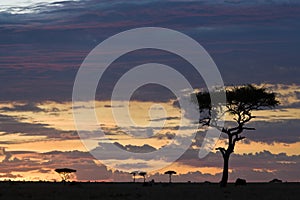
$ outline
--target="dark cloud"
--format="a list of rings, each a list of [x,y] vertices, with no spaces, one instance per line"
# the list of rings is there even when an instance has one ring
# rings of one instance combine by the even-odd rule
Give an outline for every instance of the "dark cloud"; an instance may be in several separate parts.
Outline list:
[[[7,112],[14,111],[20,112],[24,111],[37,112],[44,112],[48,111],[39,107],[34,103],[30,102],[32,103],[20,104],[22,105],[18,104],[13,105],[13,107],[4,107],[0,108],[0,110]]]
[[[282,120],[267,122],[269,121],[258,121],[249,123],[249,127],[254,127],[257,129],[254,131],[248,131],[244,134],[249,140],[271,144],[276,142],[280,143],[284,143],[288,144],[295,143],[300,141],[299,133],[300,127],[300,120],[296,119],[291,119],[287,120]]]
[[[78,139],[78,134],[74,131],[64,131],[49,127],[49,124],[35,123],[22,122],[21,123],[20,118],[0,114],[1,123],[0,130],[1,132],[5,132],[1,136],[8,134],[19,133],[24,136],[45,136],[48,138],[54,138],[59,140],[68,139]],[[13,141],[1,141],[2,144],[9,144],[14,143]]]
[[[18,178],[24,178],[22,176],[18,174],[16,175],[9,173],[5,173],[7,174],[2,174],[1,173],[0,178],[5,178],[6,180]]]
[[[266,151],[263,152],[252,154],[245,154],[241,155],[237,154],[233,154],[230,159],[230,168],[232,171],[230,174],[230,180],[234,181],[237,177],[243,177],[248,180],[255,181],[263,181],[270,180],[276,177],[278,177],[284,180],[293,181],[299,181],[299,177],[293,176],[298,173],[300,160],[300,156],[289,156],[284,153],[276,154]],[[221,155],[219,152],[215,153],[211,153],[203,159],[197,159],[198,151],[194,150],[188,150],[177,162],[187,165],[195,167],[217,167],[222,169],[223,164],[223,160]],[[217,177],[221,178],[221,174],[216,174]]]
[[[180,119],[180,117],[164,117],[166,118],[161,118],[149,120],[152,121],[160,121],[169,120],[173,120]]]
[[[106,125],[104,124],[99,125],[101,126],[101,132],[102,130],[105,134],[106,135],[127,135],[127,133],[121,129],[121,128],[117,126],[111,127],[106,127]]]
[[[300,100],[300,92],[296,91],[295,93],[298,100]]]
[[[129,163],[123,164],[117,164],[116,167],[120,167],[120,168],[129,170],[139,168],[139,169],[143,169],[150,168],[150,167],[149,163],[143,162],[136,162],[138,163],[128,164]]]
[[[64,167],[73,168],[77,170],[76,175],[77,180],[105,180],[124,181],[126,182],[131,180],[131,175],[126,172],[122,172],[117,170],[113,172],[103,165],[101,164],[96,164],[92,156],[87,152],[72,151],[66,152],[57,151],[44,153],[26,152],[5,152],[5,155],[8,154],[9,159],[2,160],[0,173],[3,175],[0,177],[6,177],[17,178],[10,176],[11,173],[18,174],[25,172],[37,171],[43,174],[49,174],[54,179],[59,179],[59,177],[54,171],[54,169]],[[238,177],[246,178],[249,181],[268,181],[274,178],[278,178],[287,181],[299,181],[299,177],[295,176],[299,171],[300,156],[289,156],[283,153],[279,154],[273,154],[267,151],[256,153],[257,154],[231,155],[230,168],[232,171],[229,176],[231,181],[233,181]],[[205,158],[200,160],[196,158],[189,158],[183,157],[176,162],[177,165],[183,164],[201,168],[202,167],[222,167],[222,159],[220,153],[211,153]],[[185,173],[175,175],[172,181],[179,182],[187,182],[185,181],[200,182],[208,181],[217,182],[221,179],[221,172],[214,175],[197,171]],[[157,181],[167,181],[166,175],[157,173],[148,177],[149,180],[154,179]],[[143,167],[147,166],[152,163],[144,162],[146,163],[135,163]],[[123,168],[127,166],[130,169],[129,165],[120,162]],[[25,178],[20,175],[16,177]]]
[[[114,144],[118,147],[122,149],[130,152],[139,153],[145,153],[152,152],[156,150],[157,149],[149,145],[145,144],[142,146],[130,145],[126,145],[124,146],[116,142]]]
[[[130,145],[125,145],[125,146],[117,142],[114,142],[114,146],[115,145],[121,149],[122,149],[129,152],[138,153],[147,153],[152,152],[156,150],[157,149],[147,144],[145,144],[142,146],[133,145],[129,144]]]
[[[175,139],[173,138],[177,135],[175,133],[167,132],[168,133],[161,134],[159,133],[154,135],[154,137],[160,140],[165,139],[170,140]]]
[[[245,130],[241,135],[247,138],[241,142],[249,143],[252,141],[264,143],[271,145],[275,143],[279,143],[290,144],[296,143],[300,141],[299,133],[300,127],[300,120],[296,119],[286,119],[270,120],[270,117],[275,118],[279,118],[277,114],[273,114],[275,115],[264,117],[260,117],[260,119],[265,119],[262,121],[257,121],[249,122],[245,127],[251,128],[255,128],[255,130]],[[200,147],[206,134],[203,132],[198,132],[196,135],[194,145]],[[232,122],[225,122],[225,127],[233,127],[237,125]],[[223,133],[220,135],[220,139],[227,139],[227,135]],[[289,117],[293,118],[296,116],[291,116]],[[279,111],[282,112],[284,111]]]
[[[148,26],[157,26],[175,29],[187,34],[203,44],[217,64],[226,83],[235,84],[248,82],[299,83],[298,74],[299,35],[300,27],[298,23],[300,16],[300,6],[291,1],[282,4],[277,2],[265,3],[258,1],[249,4],[244,1],[238,1],[241,6],[231,5],[232,3],[221,1],[217,4],[200,1],[145,1],[141,2],[133,1],[128,2],[118,1],[111,2],[101,1],[79,1],[77,2],[61,2],[59,7],[37,8],[42,12],[21,15],[4,13],[0,13],[0,58],[1,72],[0,79],[2,94],[0,100],[34,100],[38,101],[47,100],[53,100],[62,101],[71,99],[72,88],[77,70],[87,54],[99,43],[108,37],[125,30],[132,28]],[[134,59],[139,58],[147,62],[150,61],[146,53],[132,57],[128,57],[114,67],[108,75],[105,86],[100,98],[107,99],[114,84],[114,80],[135,64]],[[193,82],[201,82],[199,78],[195,79],[195,73],[189,69],[185,68],[186,64],[170,57],[162,57],[157,53],[152,59],[163,64],[166,59],[169,65],[186,73],[193,84],[204,86]],[[153,86],[149,91],[140,95],[137,99],[145,100],[148,95],[153,95],[153,91],[157,91],[153,99],[164,98],[159,96],[166,91]],[[286,6],[292,3],[294,6]],[[165,98],[171,98],[167,94]]]
[[[124,176],[122,179],[122,172],[118,172],[114,173],[101,164],[97,165],[94,161],[92,156],[87,152],[72,151],[68,152],[63,152],[55,151],[53,152],[42,153],[28,152],[6,152],[10,159],[4,159],[1,163],[2,169],[1,167],[0,173],[7,174],[16,173],[29,172],[33,171],[38,172],[44,174],[49,174],[51,178],[59,180],[59,176],[54,172],[54,169],[64,167],[73,168],[77,170],[76,175],[78,180],[114,180],[125,181]],[[18,178],[27,178],[20,175],[18,175]],[[42,180],[38,177],[34,177],[38,180]],[[126,177],[131,177],[128,173]]]

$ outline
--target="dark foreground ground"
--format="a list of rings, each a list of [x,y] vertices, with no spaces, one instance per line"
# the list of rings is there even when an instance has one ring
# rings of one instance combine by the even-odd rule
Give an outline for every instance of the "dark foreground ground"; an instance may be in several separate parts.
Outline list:
[[[189,200],[204,199],[202,200],[234,199],[275,200],[280,199],[289,200],[293,199],[298,200],[300,199],[300,183],[250,183],[245,186],[234,186],[234,184],[229,184],[227,188],[220,188],[218,184],[196,183],[174,183],[170,184],[164,183],[156,183],[151,186],[145,186],[141,183],[64,183],[36,182],[0,182],[0,200],[5,199],[20,199],[24,200],[29,199],[62,199],[66,200],[69,199],[73,200],[82,199],[125,199],[139,200],[147,199],[151,200],[166,199],[172,199],[176,200],[180,199]]]

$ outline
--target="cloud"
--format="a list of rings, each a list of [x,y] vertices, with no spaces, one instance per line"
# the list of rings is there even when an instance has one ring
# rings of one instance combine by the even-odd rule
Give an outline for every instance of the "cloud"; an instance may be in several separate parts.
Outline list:
[[[37,13],[50,9],[54,9],[58,7],[64,6],[65,4],[70,3],[73,1],[79,1],[77,0],[58,0],[60,1],[54,0],[46,0],[48,1],[42,0],[16,0],[12,1],[4,0],[1,2],[2,4],[0,11],[1,14],[1,12],[13,14],[26,14]]]
[[[289,156],[284,153],[277,154],[273,154],[267,151],[257,153],[253,154],[245,154],[241,155],[233,154],[230,158],[230,169],[231,171],[229,176],[231,181],[234,181],[236,178],[241,177],[245,178],[250,181],[267,181],[277,177],[284,180],[291,181],[299,181],[299,177],[296,177],[293,175],[299,173],[300,156]],[[198,153],[193,150],[189,150],[177,161],[185,165],[189,165],[195,167],[218,167],[222,168],[223,164],[223,160],[221,155],[219,152],[215,153],[211,153],[205,158],[200,160],[196,158]],[[215,175],[221,179],[221,174],[219,173]]]
[[[156,150],[155,148],[149,145],[145,144],[142,146],[130,145],[126,145],[124,146],[116,142],[113,144],[120,148],[127,151],[137,153],[146,153],[151,152]]]
[[[33,177],[30,179],[43,180],[60,180],[59,176],[53,169],[65,167],[76,169],[77,171],[75,174],[76,179],[82,181],[127,181],[131,179],[131,175],[127,173],[116,171],[113,172],[99,162],[96,163],[93,157],[87,152],[73,151],[66,152],[56,151],[52,152],[41,153],[29,152],[7,152],[7,154],[10,154],[10,160],[2,161],[1,165],[2,167],[1,172],[9,174],[10,173],[19,173],[18,179],[26,179],[31,176],[33,176],[29,174],[35,172],[37,177]]]
[[[155,151],[157,149],[147,144],[141,145],[143,146],[133,145],[123,145],[117,142],[114,142],[113,145],[119,148],[124,151],[117,150],[114,152],[111,148],[111,144],[99,143],[99,144],[96,148],[91,150],[92,155],[101,155],[101,160],[121,160],[123,161],[131,159],[131,158],[130,154],[125,153],[127,152],[136,153],[135,156],[136,159],[141,159],[139,160],[148,161],[152,159],[156,161],[156,157],[155,159],[152,154],[147,155],[146,153],[150,153]]]
[[[74,131],[64,131],[49,127],[49,124],[35,123],[21,122],[19,118],[0,114],[1,123],[0,130],[2,133],[3,131],[2,136],[12,134],[19,133],[23,136],[45,136],[45,137],[59,140],[70,139],[78,139],[78,134]],[[9,141],[5,142],[2,141],[2,143],[14,143],[13,141]]]
[[[300,100],[300,91],[296,91],[295,93],[298,100]]]
[[[0,110],[7,112],[15,111],[20,112],[28,111],[33,112],[46,112],[46,110],[39,107],[34,103],[30,102],[31,103],[19,104],[15,104],[11,107],[4,107],[0,108]]]
[[[154,135],[154,137],[160,140],[164,139],[171,140],[175,137],[176,134],[175,133],[167,132],[163,134],[159,133]]]
[[[4,180],[16,179],[17,178],[22,178],[22,176],[18,174],[16,175],[9,173],[5,173],[7,174],[0,174],[0,178],[4,178]]]
[[[138,168],[139,169],[143,169],[150,168],[151,166],[145,162],[139,162],[132,164],[128,163],[122,164],[117,164],[116,167],[118,168],[130,170]]]
[[[0,36],[4,42],[0,46],[1,73],[0,78],[1,91],[7,95],[1,95],[0,100],[4,101],[15,100],[52,100],[61,101],[70,100],[72,95],[72,88],[77,70],[87,54],[98,44],[110,36],[132,28],[150,26],[171,28],[185,33],[201,43],[213,57],[219,68],[225,82],[229,84],[266,81],[273,82],[298,83],[299,68],[297,68],[299,47],[298,42],[299,28],[298,24],[300,5],[289,6],[281,5],[276,3],[262,6],[255,6],[258,2],[251,6],[228,6],[221,1],[221,5],[196,1],[145,1],[141,2],[133,1],[128,2],[118,1],[111,2],[103,1],[64,1],[55,3],[60,6],[46,8],[41,12],[18,15],[5,13],[0,13]],[[154,54],[145,52],[134,56],[125,57],[115,64],[107,75],[101,95],[96,96],[103,99],[108,98],[116,80],[131,67],[139,63],[136,59],[144,60],[146,62],[153,60],[160,63],[168,64],[183,73],[194,86],[204,86],[201,76],[197,77],[193,70],[188,68],[188,64],[170,55],[163,56],[161,52]],[[140,91],[136,99],[143,100],[150,96],[157,101],[174,97],[158,86],[151,86],[147,92]],[[243,4],[247,1],[238,1]],[[152,59],[147,55],[152,54]]]
[[[296,84],[263,84],[259,85],[262,86],[273,92],[275,92],[277,98],[280,103],[279,108],[300,108],[299,103],[300,105],[300,86]]]
[[[172,120],[177,120],[181,118],[179,117],[164,117],[166,118],[161,118],[149,120],[152,121],[159,121]]]
[[[104,166],[100,161],[96,161],[88,152],[72,151],[65,152],[55,151],[43,153],[39,153],[27,151],[5,151],[3,155],[7,158],[1,161],[1,178],[14,178],[21,179],[28,178],[31,173],[37,174],[36,180],[59,180],[59,176],[54,171],[54,169],[64,167],[73,168],[77,170],[76,175],[76,180],[87,181],[85,180],[128,181],[132,179],[130,173],[119,171],[113,171]],[[234,181],[238,177],[246,178],[249,181],[268,181],[274,178],[290,181],[299,181],[299,177],[294,176],[299,173],[300,156],[288,156],[283,153],[277,154],[273,154],[267,151],[263,151],[255,154],[245,154],[241,155],[233,154],[230,159],[230,181]],[[201,172],[201,168],[208,167],[214,168],[218,167],[222,168],[222,156],[218,153],[210,153],[208,156],[201,160],[197,158],[197,153],[192,156],[187,156],[196,151],[190,150],[177,161],[173,164],[183,167],[199,167],[199,170],[186,173],[179,173],[172,179],[176,182],[194,181],[199,182],[207,181],[218,182],[221,177],[221,173],[212,174]],[[163,174],[164,170],[161,173],[149,174],[148,180],[155,179],[155,181],[167,181],[166,175]],[[151,164],[151,160],[150,162],[135,162],[141,169]],[[124,163],[120,161],[119,165],[130,170],[132,166],[130,163]],[[172,165],[167,168],[172,169]]]
[[[284,143],[288,144],[295,143],[300,141],[299,133],[300,127],[300,120],[295,119],[295,120],[289,119],[291,120],[279,120],[272,122],[262,121],[258,121],[249,123],[249,127],[254,127],[257,129],[254,131],[248,131],[248,132],[244,134],[249,140],[271,144],[276,142],[280,143]]]
[[[8,116],[6,112],[32,112],[36,114],[53,112],[40,104],[31,102],[45,102],[45,100],[52,100],[60,102],[71,101],[73,85],[78,68],[88,53],[100,42],[113,35],[131,28],[150,26],[171,28],[183,32],[202,44],[217,64],[226,85],[267,82],[272,83],[285,83],[276,86],[281,93],[280,99],[285,103],[279,108],[299,108],[299,61],[300,7],[297,0],[262,0],[248,1],[244,0],[192,1],[177,1],[116,1],[112,2],[104,1],[66,1],[30,6],[25,4],[23,8],[11,7],[0,13],[0,36],[1,40],[0,49],[0,88],[2,93],[0,101],[21,101],[26,103],[7,106],[2,108],[0,131],[4,133],[2,139],[11,134],[20,134],[24,136],[45,136],[49,139],[60,140],[78,138],[77,133],[73,131],[64,131],[50,127],[49,123],[27,122],[19,117]],[[109,99],[115,82],[126,72],[134,66],[148,62],[157,62],[170,65],[180,72],[196,87],[206,87],[201,78],[186,61],[165,52],[149,50],[135,52],[125,55],[114,62],[106,72],[103,83],[99,87],[96,95],[98,99]],[[286,120],[278,119],[278,121],[266,122],[253,122],[252,125],[256,127],[257,131],[245,133],[249,140],[271,144],[278,142],[289,144],[299,141],[298,132],[298,120]],[[92,160],[81,160],[76,157],[85,156],[77,152],[69,153],[57,153],[57,160],[61,155],[62,160],[55,164],[61,164],[67,156],[73,162],[70,166],[84,168],[80,161],[91,167],[77,174],[77,179],[92,178],[94,175],[87,175],[88,170],[95,172],[96,179],[107,179],[114,178],[122,180],[121,176],[126,174],[113,173],[104,167],[99,171]],[[134,98],[144,102],[150,99],[156,101],[168,101],[175,96],[166,89],[152,84],[136,91]],[[275,175],[269,171],[275,170],[270,165],[252,170],[246,167],[244,172],[243,167],[231,173],[241,174],[245,173],[257,178],[274,175],[291,177],[290,173],[281,168]],[[24,159],[11,153],[11,157],[7,156],[5,162],[9,163],[5,169],[25,164],[27,171],[37,171],[39,161]],[[201,180],[213,177],[199,172],[192,172],[186,175],[186,180],[193,180],[193,176],[203,177],[196,180]],[[128,148],[137,151],[152,150],[149,146],[122,145],[123,148]],[[205,165],[212,167],[222,165],[220,160],[214,160],[213,156]],[[156,135],[158,139],[168,139],[173,137],[173,133],[162,135]],[[197,151],[189,151],[184,157],[197,158]],[[201,139],[199,135],[192,147],[198,148],[201,143]],[[125,135],[121,131],[113,128],[112,135]],[[292,173],[299,172],[294,170],[293,163],[288,163],[288,168]],[[274,156],[264,153],[266,158],[274,162]],[[44,174],[53,166],[49,166],[38,172]],[[26,153],[32,156],[44,156],[44,154]],[[20,176],[9,171],[6,176]],[[194,165],[198,161],[189,159],[189,164]],[[13,142],[7,139],[2,144],[9,144]],[[49,160],[55,154],[46,156]],[[299,162],[296,157],[291,162]]]

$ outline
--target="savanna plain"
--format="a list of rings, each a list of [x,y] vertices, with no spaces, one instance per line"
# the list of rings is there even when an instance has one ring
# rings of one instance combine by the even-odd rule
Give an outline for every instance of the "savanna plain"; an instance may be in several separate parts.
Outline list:
[[[24,200],[29,199],[56,199],[70,199],[74,200],[81,199],[123,199],[134,200],[139,199],[143,200],[172,199],[176,200],[181,199],[187,200],[204,199],[208,200],[231,199],[279,200],[298,200],[300,196],[300,183],[248,183],[245,185],[236,186],[230,182],[226,188],[220,188],[219,184],[215,183],[156,183],[152,184],[134,183],[107,183],[85,182],[68,182],[64,183],[58,182],[13,182],[0,182],[0,199],[20,199]]]

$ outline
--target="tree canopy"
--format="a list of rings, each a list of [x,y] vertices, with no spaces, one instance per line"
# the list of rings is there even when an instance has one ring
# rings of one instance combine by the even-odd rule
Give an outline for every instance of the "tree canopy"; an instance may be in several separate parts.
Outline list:
[[[168,174],[169,176],[169,183],[171,183],[172,182],[171,177],[173,174],[176,174],[176,172],[171,170],[164,172],[164,174]]]
[[[139,172],[139,175],[143,177],[144,183],[146,181],[146,177],[147,173],[145,172]]]
[[[234,152],[235,143],[246,138],[240,134],[245,130],[256,130],[252,127],[248,127],[245,125],[257,116],[252,115],[254,110],[259,110],[273,108],[279,104],[279,102],[276,98],[276,94],[272,92],[267,91],[267,88],[263,87],[258,87],[250,84],[246,85],[235,87],[231,87],[226,89],[226,103],[223,102],[220,104],[213,105],[210,98],[211,95],[219,95],[218,92],[211,93],[207,92],[200,92],[196,93],[197,101],[199,108],[201,118],[199,119],[199,123],[204,126],[210,126],[214,127],[218,129],[227,136],[227,148],[221,147],[216,148],[221,152],[224,160],[223,173],[221,183],[222,186],[226,186],[228,179],[228,165],[230,154]],[[214,116],[220,116],[229,114],[232,118],[230,123],[225,123],[225,127],[219,127],[217,121],[219,120]]]
[[[70,174],[76,172],[76,171],[75,169],[65,168],[59,168],[55,169],[55,172],[59,173],[62,179],[62,181],[66,181],[70,178]]]
[[[133,182],[135,182],[135,177],[138,173],[138,171],[134,171],[130,173],[133,177]]]

